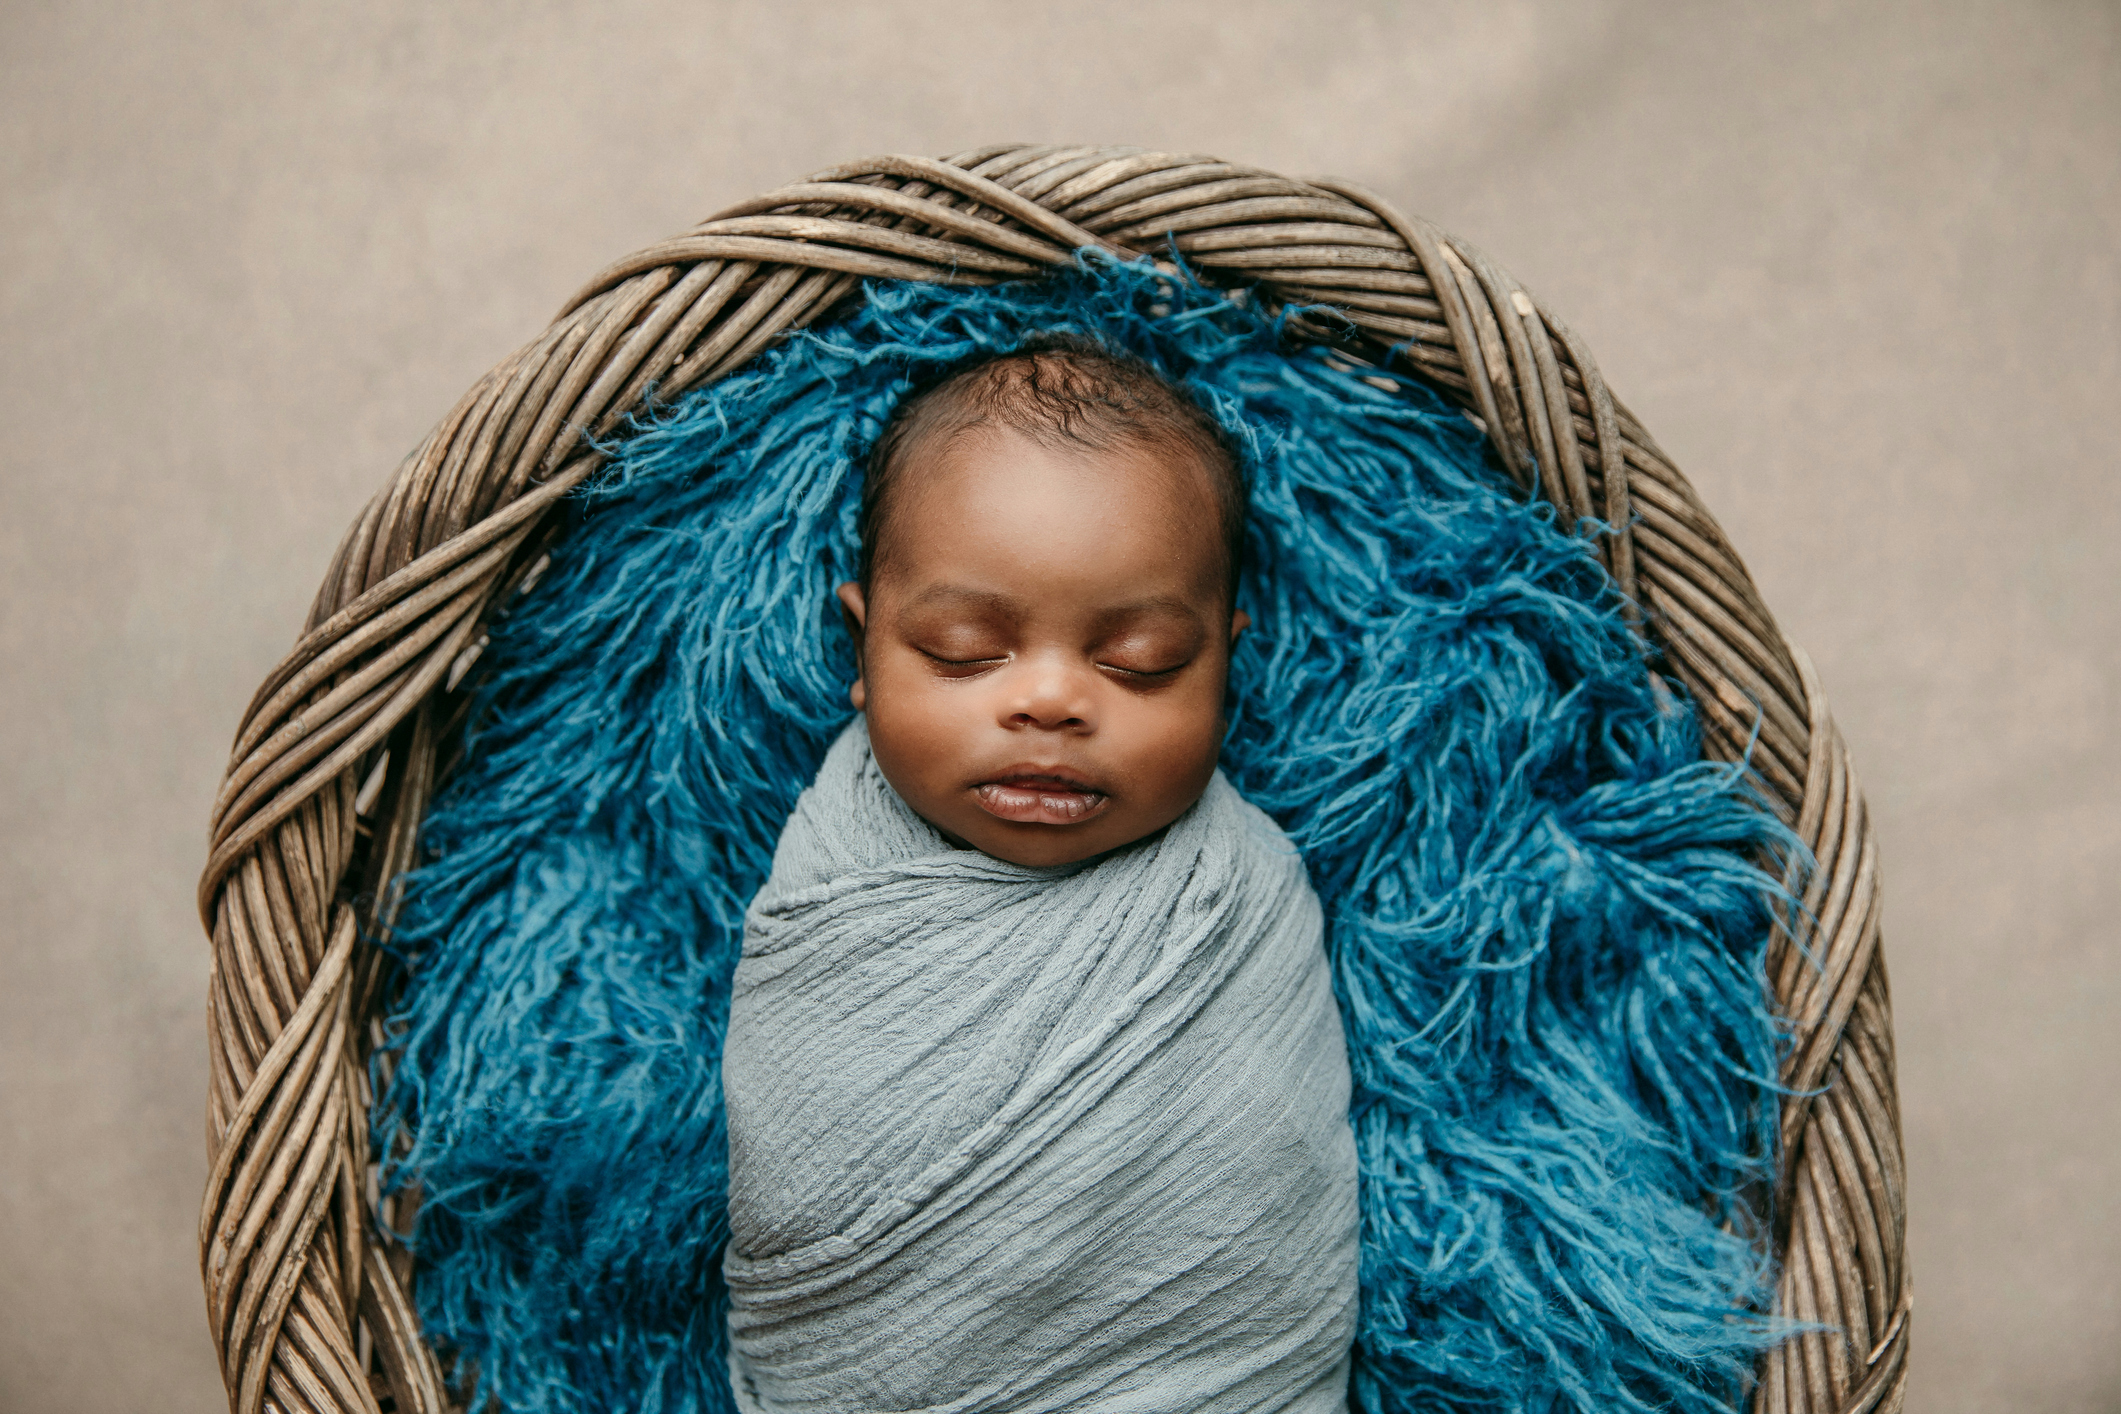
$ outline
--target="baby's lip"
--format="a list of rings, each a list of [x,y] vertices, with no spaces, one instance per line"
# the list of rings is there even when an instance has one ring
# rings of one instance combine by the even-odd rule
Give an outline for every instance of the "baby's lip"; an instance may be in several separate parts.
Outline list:
[[[974,786],[974,795],[981,807],[993,816],[1009,822],[1063,825],[1081,823],[1104,811],[1111,797],[1078,773],[1063,767],[1021,764],[1007,769]]]

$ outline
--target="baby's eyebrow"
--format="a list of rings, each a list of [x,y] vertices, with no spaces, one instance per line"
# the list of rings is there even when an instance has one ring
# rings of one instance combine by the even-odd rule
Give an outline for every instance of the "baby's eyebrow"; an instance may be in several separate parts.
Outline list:
[[[1182,618],[1196,624],[1201,621],[1197,606],[1185,599],[1173,596],[1155,596],[1108,607],[1099,614],[1100,622],[1113,623],[1148,615],[1163,615]]]
[[[1022,620],[1026,608],[1017,597],[998,591],[951,584],[934,584],[915,592],[903,603],[906,613],[936,608],[968,613],[984,614],[1013,622]],[[1104,607],[1097,611],[1094,621],[1103,632],[1137,619],[1157,617],[1182,620],[1188,627],[1199,628],[1204,623],[1195,604],[1179,596],[1156,595]]]
[[[1013,597],[1000,592],[947,584],[927,586],[911,596],[906,602],[907,609],[918,609],[938,605],[976,611],[984,611],[1013,618],[1020,612],[1018,603]]]

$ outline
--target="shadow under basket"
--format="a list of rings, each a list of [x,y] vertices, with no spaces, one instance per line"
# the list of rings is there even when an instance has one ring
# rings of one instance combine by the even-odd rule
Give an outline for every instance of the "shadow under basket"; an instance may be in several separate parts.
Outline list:
[[[1900,1408],[1907,1372],[1909,1281],[1904,1252],[1904,1173],[1875,845],[1846,751],[1808,658],[1783,637],[1722,530],[1640,424],[1612,397],[1582,341],[1481,253],[1357,186],[1136,149],[1004,144],[937,160],[894,156],[851,163],[760,196],[606,268],[572,298],[547,330],[479,380],[381,491],[339,545],[298,643],[261,686],[246,713],[214,811],[199,904],[214,947],[209,1004],[211,1172],[199,1227],[209,1318],[233,1410],[438,1413],[455,1407],[411,1303],[412,1255],[379,1228],[368,1134],[369,1072],[388,977],[375,902],[412,862],[417,831],[465,703],[456,681],[490,611],[520,586],[557,531],[556,507],[601,464],[595,445],[644,409],[721,378],[879,279],[966,284],[1035,279],[1095,246],[1126,258],[1177,256],[1203,281],[1246,285],[1265,306],[1337,306],[1345,320],[1292,314],[1294,335],[1422,378],[1477,419],[1502,465],[1569,524],[1604,522],[1598,553],[1637,613],[1654,664],[1691,690],[1711,758],[1748,761],[1756,786],[1816,856],[1797,925],[1770,938],[1767,976],[1792,1036],[1783,1067],[1775,1242],[1778,1313],[1816,1327],[1762,1356],[1752,1407],[1761,1414],[1863,1414]]]

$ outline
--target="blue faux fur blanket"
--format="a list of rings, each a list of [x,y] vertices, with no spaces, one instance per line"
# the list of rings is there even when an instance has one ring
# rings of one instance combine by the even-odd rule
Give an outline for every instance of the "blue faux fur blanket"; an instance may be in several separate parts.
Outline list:
[[[495,625],[464,762],[434,808],[396,943],[406,962],[396,1077],[377,1105],[378,1143],[401,1147],[393,1178],[421,1181],[418,1296],[426,1328],[506,1411],[726,1410],[726,1146],[718,1070],[745,905],[764,880],[782,823],[847,717],[851,656],[828,595],[852,573],[860,458],[915,374],[1060,328],[1134,352],[1195,392],[1240,442],[1252,488],[1242,605],[1255,621],[1236,651],[1224,772],[1296,842],[1325,907],[1327,948],[1347,1036],[1361,1182],[1361,1302],[1350,1401],[1368,1411],[1718,1411],[1739,1401],[1751,1354],[1772,1337],[1748,1194],[1773,1170],[1772,1085],[1778,1041],[1761,974],[1770,882],[1747,861],[1788,839],[1729,768],[1702,763],[1692,716],[1654,689],[1592,547],[1488,469],[1477,430],[1426,388],[1283,345],[1273,319],[1184,279],[1090,260],[1052,279],[978,291],[881,284],[848,316],[683,399],[618,445],[538,587]]]

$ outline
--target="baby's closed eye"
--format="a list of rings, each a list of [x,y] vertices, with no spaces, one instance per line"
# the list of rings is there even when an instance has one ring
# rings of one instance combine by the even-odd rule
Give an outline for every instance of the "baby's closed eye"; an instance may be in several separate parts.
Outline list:
[[[1099,666],[1131,678],[1146,679],[1170,677],[1191,663],[1203,647],[1200,634],[1158,630],[1127,634],[1094,646],[1091,656]]]
[[[972,672],[986,670],[1007,661],[1010,655],[1007,650],[990,645],[945,644],[934,646],[915,644],[916,648],[932,665],[945,672]]]
[[[1011,636],[995,625],[954,617],[936,617],[924,622],[917,620],[904,626],[904,636],[907,643],[927,658],[939,664],[965,666],[999,662],[1009,657],[1015,646]]]
[[[1180,658],[1173,661],[1158,655],[1143,655],[1099,656],[1098,666],[1132,679],[1154,679],[1167,678],[1177,673],[1190,662],[1190,658]]]

